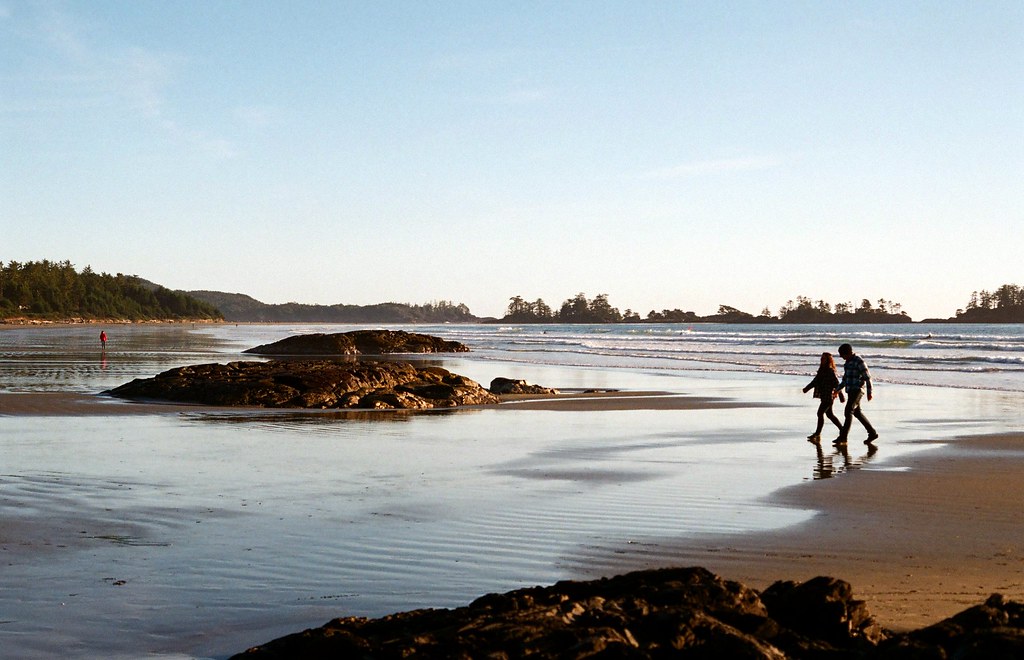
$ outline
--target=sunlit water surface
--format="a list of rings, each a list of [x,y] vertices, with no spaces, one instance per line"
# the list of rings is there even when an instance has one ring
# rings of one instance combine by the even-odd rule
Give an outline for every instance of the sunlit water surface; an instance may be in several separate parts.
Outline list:
[[[1020,428],[1020,391],[944,383],[914,387],[894,369],[865,410],[884,435],[876,454],[858,442],[846,453],[816,448],[803,439],[813,427],[814,401],[799,392],[815,367],[817,353],[832,348],[835,336],[801,337],[805,349],[790,349],[778,363],[808,364],[800,376],[762,365],[757,349],[731,367],[711,356],[634,355],[599,348],[544,351],[545,331],[557,346],[587,339],[579,328],[507,329],[479,326],[441,326],[416,329],[468,342],[474,353],[436,358],[438,363],[486,384],[494,376],[516,377],[558,388],[608,388],[681,393],[772,405],[710,410],[559,412],[495,409],[420,414],[255,412],[63,417],[0,415],[0,647],[9,657],[223,656],[341,615],[377,615],[410,608],[457,606],[482,594],[588,575],[599,560],[674,540],[774,528],[807,520],[814,512],[779,508],[766,497],[777,488],[865,469],[899,469],[902,455],[961,434]],[[240,350],[299,332],[345,330],[335,326],[112,326],[107,351],[99,351],[97,328],[0,329],[0,392],[69,392],[90,394],[182,364],[247,359]],[[1018,377],[1011,371],[996,378],[1001,387]],[[525,333],[529,349],[516,348]]]

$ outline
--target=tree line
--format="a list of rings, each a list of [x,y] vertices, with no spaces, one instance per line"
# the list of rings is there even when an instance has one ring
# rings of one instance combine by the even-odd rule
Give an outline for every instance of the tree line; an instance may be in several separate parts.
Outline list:
[[[767,306],[757,316],[728,305],[720,305],[716,314],[705,316],[679,309],[652,310],[644,317],[629,309],[621,312],[610,304],[607,294],[600,294],[590,301],[583,292],[565,301],[557,311],[540,299],[530,302],[519,296],[511,297],[503,323],[685,323],[706,322],[729,323],[820,323],[824,324],[849,323],[907,323],[912,321],[899,302],[883,299],[873,302],[865,298],[857,306],[850,302],[830,303],[801,295],[783,305],[775,315]],[[1005,284],[991,292],[984,290],[973,292],[965,308],[956,310],[955,316],[947,319],[926,319],[931,322],[991,323],[1024,323],[1024,286]]]
[[[958,309],[956,313],[956,320],[963,322],[984,323],[1017,323],[1024,322],[1024,288],[1014,284],[1004,284],[992,292],[984,290],[972,292],[965,309]]]
[[[505,317],[501,321],[512,323],[609,323],[620,322],[634,314],[628,309],[624,315],[610,305],[607,294],[599,294],[592,300],[588,300],[583,292],[572,298],[566,300],[558,310],[554,310],[541,299],[529,303],[519,296],[511,297]]]
[[[188,295],[148,283],[134,275],[96,273],[88,265],[79,273],[69,261],[56,262],[38,261],[0,263],[0,318],[16,318],[20,317],[51,320],[86,319],[147,320],[222,319],[217,308]]]
[[[132,275],[96,273],[88,265],[79,273],[69,261],[55,262],[46,260],[0,263],[0,318],[157,320],[162,319],[203,319],[241,321],[442,323],[481,321],[464,304],[443,300],[417,305],[405,303],[383,303],[365,306],[347,305],[264,304],[246,295],[209,291],[175,292]],[[518,295],[511,298],[504,317],[496,321],[507,323],[702,323],[904,323],[912,321],[898,302],[887,300],[830,303],[800,295],[784,304],[774,315],[767,306],[757,316],[728,305],[720,305],[716,314],[705,316],[679,309],[650,310],[645,317],[630,309],[622,311],[612,306],[606,293],[591,299],[580,292],[554,309],[541,298],[531,302]],[[954,318],[927,321],[978,323],[1024,323],[1024,287],[1006,283],[993,291],[973,291],[965,308],[958,309]]]
[[[391,302],[368,305],[350,305],[346,304],[324,305],[306,304],[294,302],[275,304],[264,303],[245,294],[200,290],[186,293],[214,306],[223,313],[225,320],[235,322],[288,323],[451,323],[479,321],[465,304],[442,300],[425,303],[421,305]]]

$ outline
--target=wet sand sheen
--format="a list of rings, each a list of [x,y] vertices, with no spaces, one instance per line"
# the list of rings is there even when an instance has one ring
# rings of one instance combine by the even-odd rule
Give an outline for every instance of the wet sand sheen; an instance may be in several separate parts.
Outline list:
[[[698,565],[761,589],[778,579],[805,580],[820,574],[840,577],[852,583],[857,597],[866,600],[882,625],[903,631],[937,622],[997,592],[1024,602],[1024,471],[1024,433],[961,437],[954,443],[902,458],[900,469],[859,471],[849,477],[793,486],[777,492],[769,499],[781,505],[819,511],[808,523],[760,533],[709,537],[693,540],[668,539],[640,548],[581,560],[588,576],[665,565]]]
[[[175,413],[231,412],[242,414],[255,412],[285,415],[298,413],[311,414],[322,411],[304,409],[223,407],[167,402],[150,402],[128,401],[100,394],[95,395],[67,392],[46,392],[10,393],[0,392],[0,415],[67,416]],[[684,396],[663,392],[569,392],[555,397],[548,395],[520,395],[504,396],[500,405],[511,409],[561,411],[663,410],[680,410],[747,407],[762,405],[707,397]],[[351,412],[364,412],[354,408]],[[328,413],[340,411],[329,410],[323,412]]]
[[[580,535],[580,545],[563,547],[564,565],[584,578],[657,565],[699,565],[759,588],[777,579],[806,579],[823,573],[848,579],[884,625],[902,630],[931,623],[997,591],[1024,600],[1024,528],[1024,433],[963,438],[952,444],[903,458],[892,469],[861,471],[846,478],[797,485],[775,493],[771,504],[819,512],[808,522],[778,530],[757,533],[704,535],[695,540],[644,537],[641,542],[616,546],[615,540],[596,537],[588,526],[588,517],[615,518],[616,497],[592,494],[573,511],[521,508],[513,511],[472,517],[452,526],[451,534],[483,557],[495,546],[506,554],[518,554],[520,562],[544,564],[548,548],[532,557],[536,544],[550,527]],[[0,394],[0,411],[7,415],[123,415],[211,411],[205,407],[112,402],[102,397],[60,393]],[[647,392],[606,394],[507,403],[500,410],[702,410],[724,404],[715,400]],[[539,480],[569,488],[581,483],[620,484],[659,478],[657,470],[616,471],[555,465],[544,469],[510,466],[502,471],[510,478]],[[4,530],[5,552],[43,552],[52,546],[31,540],[60,536],[56,531],[88,527],[87,520],[74,520],[74,504],[50,512],[53,518],[20,519]],[[466,553],[452,549],[452,539],[405,539],[411,556],[429,556],[434,564],[465,560]],[[660,502],[656,490],[647,504],[650,533],[656,533],[661,517],[667,530],[681,517],[669,494]],[[109,533],[77,538],[78,544],[122,538],[138,544],[149,543],[142,532],[127,524]],[[386,534],[377,557],[362,568],[403,573],[389,558]],[[428,509],[388,515],[429,522],[435,515]],[[698,492],[687,496],[698,507],[714,507],[713,497],[701,506]],[[622,505],[621,517],[628,524],[630,505]],[[47,497],[45,492],[25,492],[24,497]],[[355,537],[352,549],[368,540]],[[183,511],[183,520],[197,514]]]
[[[768,460],[767,448],[753,420],[765,420],[760,411],[732,422],[756,404],[645,391],[611,392],[512,403],[457,413],[458,424],[430,414],[364,415],[352,424],[331,424],[329,415],[260,409],[247,410],[122,402],[92,395],[61,393],[0,394],[0,413],[23,429],[75,427],[53,450],[70,454],[67,474],[50,460],[28,461],[53,472],[0,477],[0,546],[3,559],[17,568],[3,577],[8,603],[21,603],[1,629],[19,626],[23,655],[41,657],[77,644],[85,656],[98,649],[224,655],[342,614],[378,615],[418,607],[457,606],[485,592],[573,577],[608,575],[646,566],[699,565],[754,586],[824,574],[847,578],[884,625],[902,629],[930,623],[999,591],[1023,600],[1021,515],[1011,502],[1023,501],[1024,436],[968,438],[836,479],[802,483],[754,503],[722,491],[739,489],[730,460]],[[43,632],[55,618],[81,614],[101,602],[103,609],[66,628],[67,640],[47,641]],[[751,531],[751,522],[772,516],[798,523],[773,531]],[[803,440],[783,445],[785,454],[815,453]],[[160,611],[160,630],[136,627]],[[703,445],[711,451],[695,456],[684,451]],[[21,449],[35,450],[29,437]]]
[[[1007,471],[996,478],[1016,484],[1020,458],[1009,445],[991,449],[965,441],[912,456],[917,441],[1024,428],[1018,392],[969,391],[978,381],[955,368],[938,380],[949,388],[896,385],[877,356],[870,363],[882,383],[868,415],[884,433],[875,456],[857,442],[844,457],[826,442],[820,455],[803,439],[813,423],[813,402],[799,393],[807,378],[784,375],[804,366],[802,356],[835,344],[826,331],[797,342],[767,373],[752,373],[766,337],[741,342],[742,374],[716,364],[682,362],[656,338],[632,353],[633,337],[615,338],[611,350],[585,348],[595,338],[572,329],[567,354],[547,336],[507,338],[496,328],[437,327],[437,334],[457,339],[474,338],[476,355],[438,359],[437,364],[485,384],[497,374],[569,390],[631,390],[450,412],[291,412],[123,402],[92,394],[175,366],[239,359],[238,351],[308,327],[256,326],[249,328],[118,328],[111,353],[99,353],[93,328],[53,332],[0,332],[0,381],[0,492],[0,647],[15,657],[220,657],[344,614],[376,616],[415,607],[456,607],[488,592],[623,571],[646,563],[702,565],[755,586],[827,572],[849,580],[888,627],[930,622],[997,589],[1020,600],[1017,554],[994,559],[1002,536],[987,507],[958,509],[960,481],[974,494],[987,488],[988,465],[972,463],[996,450]],[[954,461],[929,494],[912,496],[907,474],[929,473],[931,459]],[[976,536],[977,547],[961,545],[939,554],[947,535]],[[865,493],[888,493],[890,500],[864,501]],[[948,575],[978,583],[952,587]],[[986,371],[983,388],[1000,386]],[[1021,501],[1012,488],[1001,497]]]
[[[129,403],[89,394],[54,392],[0,394],[5,474],[0,475],[0,547],[5,614],[0,639],[21,658],[149,652],[224,655],[341,614],[378,615],[415,607],[457,606],[484,593],[565,579],[579,551],[679,528],[678,499],[685,489],[676,452],[694,438],[676,433],[676,418],[711,412],[711,400],[646,391],[574,395],[608,402],[607,414],[568,407],[575,396],[560,397],[557,408],[541,412],[511,404],[443,413],[343,413]],[[721,504],[691,492],[691,527],[703,527],[722,517]],[[634,432],[635,415],[650,416],[645,405],[664,411]],[[48,632],[61,620],[61,638]]]

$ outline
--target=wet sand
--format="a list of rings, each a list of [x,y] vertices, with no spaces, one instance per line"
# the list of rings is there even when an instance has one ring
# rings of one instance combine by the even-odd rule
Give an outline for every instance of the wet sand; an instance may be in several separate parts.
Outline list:
[[[1024,449],[1024,434],[1012,434],[959,438],[955,443],[903,459],[906,471],[862,471],[848,478],[822,483],[820,488],[789,488],[777,494],[779,502],[818,509],[822,512],[815,520],[790,533],[770,534],[766,540],[775,547],[770,556],[751,545],[737,555],[734,572],[740,577],[755,565],[760,575],[772,571],[794,575],[811,573],[840,575],[851,582],[881,620],[892,627],[911,628],[937,621],[998,592],[1024,602]]]
[[[1024,466],[1024,433],[959,438],[953,442],[873,464],[872,468],[845,473],[839,478],[807,482],[773,493],[771,503],[818,512],[809,522],[779,530],[730,536],[708,536],[691,540],[670,539],[640,547],[629,546],[600,557],[591,557],[581,567],[582,577],[613,574],[656,565],[699,565],[759,589],[778,579],[804,580],[817,575],[832,575],[847,580],[883,625],[900,631],[931,624],[997,592],[1024,601]],[[148,414],[211,411],[203,406],[127,403],[105,397],[66,393],[0,394],[0,415],[91,415]],[[652,392],[606,392],[514,400],[500,408],[591,412],[609,410],[700,409],[748,404]]]
[[[57,416],[73,416],[178,413],[212,409],[207,407],[167,403],[141,403],[122,400],[107,396],[62,392],[0,393],[0,415]]]
[[[759,589],[777,580],[805,580],[818,575],[837,576],[851,583],[858,598],[864,599],[881,624],[897,631],[927,626],[980,602],[993,593],[1001,593],[1017,601],[1024,601],[1024,474],[1024,433],[962,437],[949,444],[906,456],[891,465],[848,473],[839,478],[805,483],[778,491],[769,499],[781,505],[819,511],[810,522],[775,531],[691,541],[673,541],[635,553],[618,555],[596,569],[596,573],[669,564],[698,565]]]
[[[315,409],[287,409],[224,407],[151,401],[147,402],[131,401],[105,395],[64,392],[0,393],[0,415],[67,416],[136,414],[162,414],[216,412],[277,412],[286,414],[298,410],[305,413],[321,412]],[[700,409],[749,407],[761,404],[706,397],[699,397],[658,392],[622,392],[603,391],[599,392],[568,392],[557,395],[503,395],[501,406],[509,409],[560,411],[663,410],[693,410]]]

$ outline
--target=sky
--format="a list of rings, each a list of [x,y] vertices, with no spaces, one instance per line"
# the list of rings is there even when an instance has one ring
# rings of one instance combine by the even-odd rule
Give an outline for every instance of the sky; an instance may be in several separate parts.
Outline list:
[[[1024,281],[1024,2],[973,0],[968,2],[670,1],[308,1],[0,0],[0,261],[66,260],[98,272],[135,274],[176,290],[208,289],[248,294],[267,303],[363,304],[447,300],[468,305],[475,315],[501,317],[513,295],[555,306],[579,293],[602,295],[623,312],[680,309],[707,316],[724,304],[756,314],[802,296],[829,302],[896,301],[914,319],[952,316],[976,291]]]

